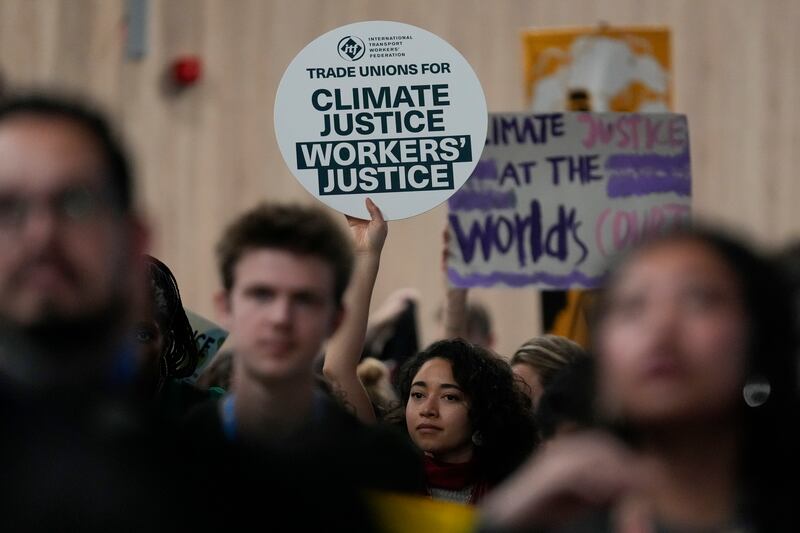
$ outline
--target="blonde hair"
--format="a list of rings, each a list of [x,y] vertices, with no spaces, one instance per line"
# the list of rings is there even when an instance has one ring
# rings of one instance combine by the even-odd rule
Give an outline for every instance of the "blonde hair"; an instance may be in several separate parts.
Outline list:
[[[363,385],[371,401],[383,414],[400,403],[397,395],[390,382],[389,375],[389,371],[386,365],[378,359],[367,357],[357,366],[357,374],[359,379]]]
[[[550,384],[555,374],[561,369],[576,359],[587,356],[586,351],[577,343],[564,337],[550,334],[546,334],[531,339],[524,343],[512,356],[511,365],[526,364],[534,368],[538,373],[542,386],[546,387]]]

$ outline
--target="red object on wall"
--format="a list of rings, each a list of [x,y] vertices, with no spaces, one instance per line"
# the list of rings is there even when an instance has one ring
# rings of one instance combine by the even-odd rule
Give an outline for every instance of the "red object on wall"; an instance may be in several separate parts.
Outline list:
[[[202,64],[200,59],[195,56],[183,56],[173,60],[172,68],[173,80],[178,86],[187,87],[193,85],[202,76]]]

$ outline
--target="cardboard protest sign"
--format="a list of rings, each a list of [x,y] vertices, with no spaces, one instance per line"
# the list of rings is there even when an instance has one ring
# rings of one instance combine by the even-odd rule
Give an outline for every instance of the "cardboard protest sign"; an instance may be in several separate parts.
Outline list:
[[[527,285],[560,289],[572,287],[590,288],[600,286],[608,258],[634,244],[642,235],[663,229],[688,217],[690,210],[691,179],[687,117],[675,114],[552,113],[548,114],[491,114],[485,151],[471,179],[449,201],[450,260],[447,268],[451,284],[462,287],[503,285],[516,287]]]
[[[465,182],[479,160],[485,139],[487,112],[484,94],[476,75],[462,55],[449,44],[430,32],[403,23],[376,21],[347,25],[327,33],[306,46],[288,66],[277,91],[274,120],[277,140],[283,157],[292,173],[309,192],[334,209],[359,218],[369,218],[364,199],[371,196],[388,220],[406,218],[428,210],[443,202]]]
[[[524,79],[528,110],[534,112],[585,111],[644,112],[664,112],[672,109],[670,31],[665,27],[639,26],[611,27],[603,23],[594,27],[543,29],[535,29],[524,32],[522,36]],[[585,346],[589,344],[589,329],[585,311],[594,299],[591,293],[580,289],[566,291],[550,290],[541,294],[543,330],[570,338]]]
[[[220,326],[204,317],[186,309],[186,315],[193,330],[195,342],[199,353],[199,360],[194,372],[190,377],[186,378],[187,382],[194,383],[207,367],[214,358],[228,336],[228,332]]]
[[[535,112],[549,112],[569,110],[590,110],[596,112],[667,112],[671,107],[672,93],[670,79],[671,67],[669,30],[664,27],[633,26],[629,27],[610,27],[603,25],[597,27],[528,30],[522,35],[525,87],[531,110]]]

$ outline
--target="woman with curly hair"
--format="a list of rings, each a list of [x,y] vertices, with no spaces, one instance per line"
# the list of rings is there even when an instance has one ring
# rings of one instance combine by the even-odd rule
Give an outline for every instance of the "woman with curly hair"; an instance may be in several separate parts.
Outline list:
[[[475,504],[492,488],[514,470],[534,449],[536,432],[529,412],[529,399],[516,387],[514,375],[507,363],[484,348],[459,339],[437,341],[409,360],[400,371],[398,383],[403,404],[401,414],[410,438],[423,453],[428,493],[435,499]]]
[[[424,454],[427,491],[434,498],[474,504],[518,466],[534,448],[537,434],[530,413],[530,401],[517,386],[510,366],[491,352],[461,339],[452,339],[435,343],[406,361],[399,374],[400,406],[386,417],[386,421],[405,426],[413,443]],[[347,312],[338,331],[328,344],[325,356],[324,375],[337,395],[364,423],[375,423],[376,416],[356,370],[362,352],[371,297],[388,228],[377,206],[367,200],[370,221],[348,217],[357,257],[356,266],[345,299]]]

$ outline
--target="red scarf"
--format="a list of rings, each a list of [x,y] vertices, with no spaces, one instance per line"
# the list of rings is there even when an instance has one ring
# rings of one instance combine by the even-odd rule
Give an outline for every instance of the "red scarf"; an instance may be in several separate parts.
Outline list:
[[[425,455],[424,463],[427,485],[434,488],[456,491],[462,490],[470,486],[474,487],[468,503],[475,504],[488,492],[488,485],[485,481],[480,479],[477,462],[474,458],[464,463],[446,463]]]

